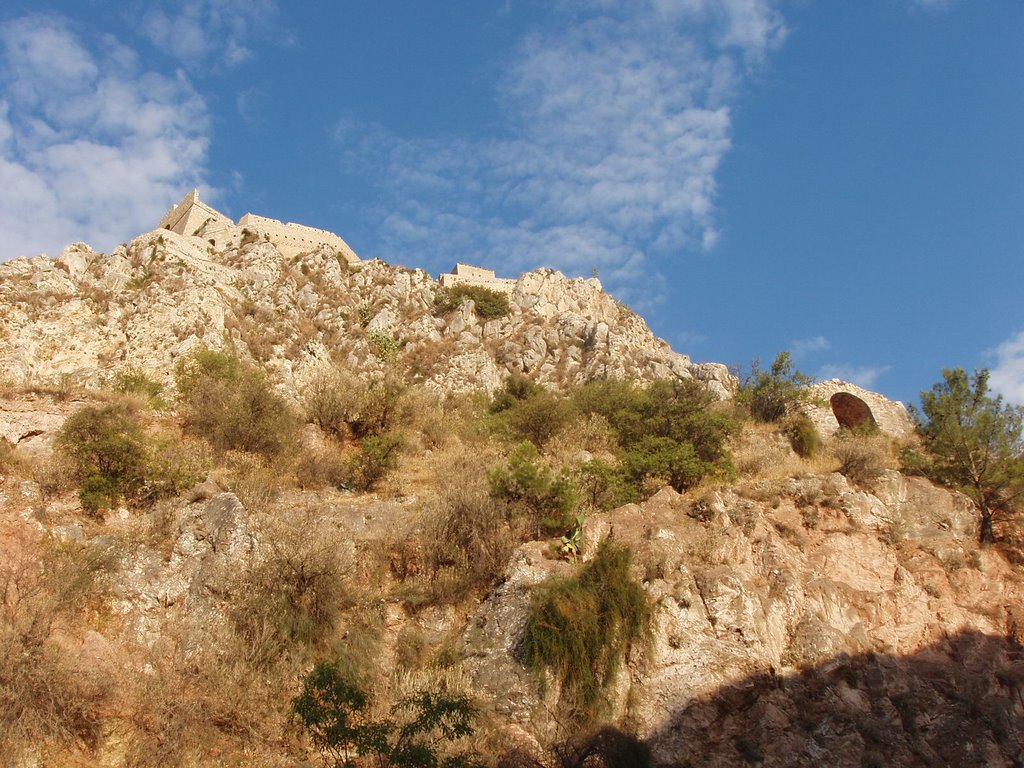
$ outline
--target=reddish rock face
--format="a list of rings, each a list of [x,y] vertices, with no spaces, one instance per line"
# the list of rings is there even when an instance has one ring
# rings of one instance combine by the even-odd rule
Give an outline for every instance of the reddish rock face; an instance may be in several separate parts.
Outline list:
[[[830,397],[830,404],[834,415],[840,426],[851,429],[859,427],[864,424],[875,425],[875,420],[869,406],[861,399],[847,392],[839,392]]]

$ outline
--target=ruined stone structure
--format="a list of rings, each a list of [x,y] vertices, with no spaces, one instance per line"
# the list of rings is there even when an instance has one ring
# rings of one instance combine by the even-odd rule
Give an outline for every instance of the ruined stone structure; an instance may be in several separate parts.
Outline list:
[[[832,437],[841,427],[854,428],[874,424],[884,433],[897,437],[909,436],[914,430],[914,424],[904,404],[836,378],[810,386],[811,401],[800,408],[811,420],[822,437]]]
[[[350,263],[358,262],[359,258],[343,239],[331,232],[324,230],[247,213],[235,224],[231,219],[202,202],[199,198],[198,190],[194,189],[168,211],[158,224],[158,228],[171,230],[180,234],[199,237],[220,249],[239,242],[245,232],[270,241],[284,257],[290,257],[326,245],[336,250]]]
[[[438,279],[443,287],[450,287],[461,284],[482,287],[505,293],[511,293],[514,289],[517,281],[512,279],[497,278],[493,270],[457,263],[451,273],[441,274]]]

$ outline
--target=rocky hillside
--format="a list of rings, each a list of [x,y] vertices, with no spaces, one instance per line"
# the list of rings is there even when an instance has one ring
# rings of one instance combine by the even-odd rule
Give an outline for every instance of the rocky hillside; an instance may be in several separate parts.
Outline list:
[[[470,300],[439,310],[439,285],[423,272],[371,261],[352,265],[325,249],[284,260],[271,244],[249,236],[222,253],[171,232],[152,232],[107,255],[72,245],[57,259],[22,259],[0,266],[0,591],[0,764],[16,766],[333,766],[293,705],[313,666],[325,661],[372,702],[359,716],[396,729],[418,694],[464,697],[475,708],[474,731],[440,747],[494,766],[841,766],[1024,766],[1024,592],[1019,549],[978,545],[978,511],[967,497],[899,471],[898,450],[915,438],[903,407],[839,382],[825,382],[781,423],[752,422],[724,365],[694,364],[654,337],[642,319],[601,291],[600,283],[541,270],[518,279],[506,314],[485,319]]]
[[[286,391],[294,391],[313,367],[332,359],[360,372],[379,371],[386,363],[397,362],[411,378],[443,391],[495,390],[509,373],[521,373],[547,385],[562,386],[602,377],[630,377],[645,381],[660,377],[698,378],[726,397],[736,384],[722,364],[695,364],[652,335],[644,320],[602,291],[598,280],[569,279],[549,269],[525,274],[517,281],[508,316],[488,320],[478,317],[471,300],[440,316],[434,308],[438,283],[424,272],[370,260],[353,265],[327,247],[285,260],[271,244],[252,237],[220,253],[197,238],[160,230],[142,236],[108,254],[95,253],[82,243],[70,246],[57,258],[18,259],[0,266],[0,366],[16,383],[94,383],[110,372],[132,366],[167,379],[175,362],[199,344],[218,349],[230,345],[267,367]]]

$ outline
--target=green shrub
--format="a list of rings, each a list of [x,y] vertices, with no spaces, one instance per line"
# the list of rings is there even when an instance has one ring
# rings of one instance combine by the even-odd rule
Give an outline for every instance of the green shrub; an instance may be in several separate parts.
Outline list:
[[[161,395],[163,387],[160,383],[151,379],[142,371],[135,367],[128,367],[114,374],[111,386],[114,391],[124,394],[139,396],[153,409],[161,410],[167,406]]]
[[[503,317],[509,314],[511,309],[508,297],[505,293],[483,287],[463,284],[458,284],[450,288],[439,287],[435,294],[435,313],[442,314],[457,309],[465,300],[473,300],[477,315],[482,318],[491,319]]]
[[[980,514],[979,539],[982,544],[996,540],[996,524],[1010,522],[1020,509],[1020,500],[1024,490],[1024,407],[1005,403],[1001,395],[992,396],[989,387],[989,372],[986,368],[969,375],[961,368],[942,370],[943,381],[937,383],[928,391],[921,391],[921,411],[913,411],[918,423],[918,432],[928,453],[927,457],[917,457],[912,465],[932,479],[965,493],[977,505]]]
[[[492,496],[512,503],[522,510],[533,525],[547,532],[559,532],[572,526],[577,502],[576,492],[570,479],[563,474],[557,475],[539,460],[538,450],[531,442],[523,441],[512,452],[506,465],[494,468],[488,475]]]
[[[522,375],[514,374],[507,378],[502,388],[494,394],[488,409],[492,413],[500,413],[512,407],[517,403],[528,399],[545,391],[542,386]]]
[[[472,724],[476,711],[467,698],[459,695],[422,690],[400,700],[383,719],[371,719],[372,706],[368,695],[345,677],[336,664],[322,661],[304,678],[301,692],[292,702],[293,712],[305,728],[316,748],[320,751],[326,765],[341,768],[358,765],[360,757],[372,757],[374,764],[383,768],[418,768],[470,766],[483,765],[468,757],[443,753],[450,751],[451,744],[474,734]]]
[[[551,670],[561,683],[561,702],[573,717],[589,722],[599,713],[607,687],[613,682],[622,660],[631,647],[647,638],[652,614],[644,589],[630,576],[632,553],[628,548],[606,538],[601,544],[593,560],[583,566],[576,577],[547,582],[534,591],[520,648],[524,661],[536,671]]]
[[[218,454],[231,450],[247,451],[269,457],[277,456],[292,447],[297,431],[297,423],[284,399],[274,393],[261,373],[243,365],[236,356],[210,350],[200,350],[178,364],[175,375],[186,431],[207,440]]]
[[[577,466],[574,470],[578,485],[585,500],[592,508],[604,511],[613,509],[621,505],[638,501],[638,486],[630,478],[626,470],[619,465],[595,459]]]
[[[814,380],[793,367],[791,354],[786,350],[778,354],[769,371],[760,370],[758,362],[754,362],[751,371],[736,398],[737,404],[745,407],[756,421],[765,422],[776,422],[782,420],[794,404],[805,401],[808,397],[806,388]]]
[[[367,334],[367,339],[374,353],[378,358],[387,363],[392,363],[397,359],[401,351],[401,345],[391,334],[381,331],[369,331]]]
[[[389,433],[366,437],[362,442],[360,453],[349,463],[350,479],[353,486],[360,490],[367,490],[371,488],[397,466],[399,457],[404,444],[403,438],[398,434]]]
[[[488,409],[494,416],[495,425],[516,441],[528,440],[541,448],[569,423],[575,412],[570,402],[522,376],[514,376],[507,379],[503,388],[496,393]]]
[[[621,465],[624,476],[634,489],[628,495],[640,495],[645,479],[661,478],[681,491],[691,487],[704,477],[711,475],[731,476],[733,469],[727,446],[728,439],[739,431],[739,423],[725,413],[710,409],[716,397],[698,382],[691,380],[657,380],[644,389],[626,381],[603,381],[591,383],[574,392],[573,401],[578,412],[603,416],[614,430],[622,448]]]
[[[340,439],[344,439],[351,434],[360,437],[380,434],[397,426],[405,417],[405,386],[397,377],[388,376],[366,380],[347,370],[335,367],[318,372],[310,381],[303,392],[303,399],[308,419],[326,432]]]
[[[821,449],[821,438],[812,421],[805,414],[793,414],[785,419],[782,425],[782,429],[794,451],[803,458],[813,458]]]
[[[667,437],[645,436],[624,453],[622,462],[626,473],[634,488],[642,488],[646,480],[653,479],[661,480],[679,491],[683,491],[693,486],[710,472],[710,468],[698,458],[691,443],[677,441]]]
[[[146,450],[142,427],[136,412],[124,404],[113,404],[101,407],[86,406],[68,418],[57,435],[56,448],[70,461],[75,479],[81,483],[80,500],[85,511],[95,515],[99,510],[116,505],[121,498],[135,494],[143,485],[146,474]]]

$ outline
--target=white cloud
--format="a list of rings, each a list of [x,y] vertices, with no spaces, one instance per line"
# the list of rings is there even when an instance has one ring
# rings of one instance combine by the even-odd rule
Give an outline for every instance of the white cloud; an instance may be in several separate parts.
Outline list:
[[[56,253],[69,242],[82,239],[103,250],[154,225],[167,206],[186,189],[201,182],[205,165],[207,141],[207,115],[205,105],[183,74],[168,76],[140,68],[135,53],[108,36],[89,49],[63,19],[50,16],[31,16],[0,24],[0,92],[7,96],[0,104],[0,260],[42,252]]]
[[[381,232],[385,258],[404,258],[409,251],[442,267],[457,259],[488,263],[509,273],[539,265],[553,266],[581,275],[598,266],[604,282],[620,286],[644,276],[653,285],[648,255],[675,257],[713,247],[718,234],[715,219],[716,173],[731,144],[731,104],[742,77],[785,35],[781,20],[767,0],[626,0],[622,2],[561,2],[552,23],[524,38],[508,62],[496,93],[505,118],[500,134],[481,140],[416,140],[399,137],[378,126],[342,120],[336,133],[348,170],[384,178],[387,212]]]
[[[829,364],[821,367],[817,374],[817,378],[824,380],[835,378],[853,383],[865,388],[871,388],[881,375],[892,369],[889,365],[871,367],[865,366],[855,366],[847,364]]]
[[[211,61],[220,61],[232,67],[252,57],[251,42],[266,36],[277,14],[277,6],[275,0],[188,0],[188,2],[150,6],[141,19],[141,31],[156,45],[180,60],[188,68],[204,67]]]
[[[800,358],[810,354],[830,349],[830,342],[823,336],[819,335],[811,338],[805,339],[794,340],[790,342],[790,346],[792,353],[795,358]]]
[[[1017,404],[1024,405],[1024,332],[1020,332],[998,346],[996,351],[997,361],[995,366],[991,369],[989,382],[992,389],[999,394],[1003,395],[1008,401]]]

